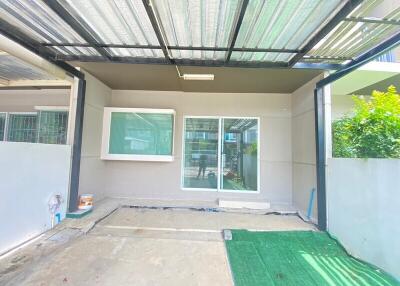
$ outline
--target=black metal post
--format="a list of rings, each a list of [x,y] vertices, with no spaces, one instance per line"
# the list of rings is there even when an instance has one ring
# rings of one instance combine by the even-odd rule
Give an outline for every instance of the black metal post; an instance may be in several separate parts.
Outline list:
[[[325,116],[324,99],[324,95],[323,88],[316,88],[314,91],[315,131],[316,147],[316,164],[317,186],[317,194],[318,216],[318,226],[320,230],[325,231],[327,228],[327,215],[326,192],[326,149],[325,145],[326,141],[325,132]]]
[[[68,208],[69,212],[73,212],[77,210],[78,204],[79,183],[80,171],[81,151],[82,141],[83,127],[84,109],[85,99],[86,85],[86,81],[82,79],[79,79],[77,94],[75,121],[74,133],[72,153],[72,159],[70,181],[69,199]]]

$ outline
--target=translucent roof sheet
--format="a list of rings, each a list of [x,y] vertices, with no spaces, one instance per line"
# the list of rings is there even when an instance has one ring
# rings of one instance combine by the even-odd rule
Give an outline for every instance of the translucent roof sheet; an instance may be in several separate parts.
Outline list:
[[[56,79],[43,71],[33,66],[26,63],[26,62],[22,61],[15,57],[0,51],[0,78],[11,80],[49,80]]]
[[[171,50],[172,56],[176,59],[192,59],[199,60],[203,59],[212,60],[224,60],[225,58],[226,52],[224,51],[211,51],[191,50],[187,50],[183,51],[181,50]]]
[[[110,52],[113,55],[119,57],[131,57],[150,58],[165,58],[161,49],[137,49],[117,48],[106,48],[106,50]]]
[[[80,43],[84,43],[86,42],[49,8],[41,1],[31,0],[20,1],[14,0],[0,0],[0,16],[16,26],[37,40],[46,43],[54,42],[59,43],[63,42]]]
[[[291,57],[292,57],[296,54],[292,53],[282,53],[262,52],[239,52],[233,51],[231,59],[237,61],[261,62],[273,61],[276,62],[285,62],[289,61]]]
[[[168,45],[177,46],[208,47],[225,47],[229,46],[229,38],[234,25],[235,16],[239,11],[239,0],[199,0],[195,1],[181,0],[154,0],[154,6],[159,16],[162,27],[165,33]],[[225,54],[219,53],[183,51],[174,51],[174,55],[178,58],[217,59],[223,59]]]
[[[319,56],[342,57],[354,58],[364,53],[390,37],[400,32],[400,26],[382,23],[375,23],[348,21],[343,21],[315,46],[308,54],[311,56]],[[355,10],[348,17],[364,18],[377,17],[375,18],[390,20],[400,20],[400,0],[396,6],[392,5],[397,1],[381,0],[366,0]]]
[[[265,1],[263,0],[250,1],[236,42],[236,47],[257,48],[292,49],[298,49],[302,47],[311,34],[320,28],[323,23],[338,7],[341,2],[340,0],[319,1],[313,0],[286,0],[288,1],[274,0]],[[265,59],[272,61],[288,59],[287,55],[283,55],[275,54],[276,58],[265,54]],[[253,60],[260,55],[254,54]]]
[[[86,24],[90,27],[92,35],[101,43],[106,44],[126,44],[155,45],[159,45],[156,35],[144,8],[142,0],[116,0],[108,1],[86,0],[61,0],[60,3],[80,22]],[[137,56],[152,57],[163,57],[162,52],[160,53],[146,49],[136,49],[135,51],[131,49],[108,49],[113,56],[126,56],[133,57]]]

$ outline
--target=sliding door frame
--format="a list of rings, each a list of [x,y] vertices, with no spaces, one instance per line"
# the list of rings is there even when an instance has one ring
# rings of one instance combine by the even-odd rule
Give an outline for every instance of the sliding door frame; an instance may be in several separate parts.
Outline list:
[[[186,115],[183,116],[182,141],[182,148],[181,171],[180,175],[181,179],[181,190],[186,191],[198,191],[215,192],[228,193],[251,194],[260,194],[260,144],[260,121],[261,123],[260,117],[248,116],[200,116],[196,115],[194,116]],[[222,154],[222,143],[224,130],[222,125],[223,119],[246,119],[257,120],[257,190],[239,190],[223,189],[221,188]],[[218,132],[217,165],[217,188],[214,189],[210,188],[192,188],[184,187],[185,161],[185,146],[186,124],[186,118],[213,119],[218,119]]]

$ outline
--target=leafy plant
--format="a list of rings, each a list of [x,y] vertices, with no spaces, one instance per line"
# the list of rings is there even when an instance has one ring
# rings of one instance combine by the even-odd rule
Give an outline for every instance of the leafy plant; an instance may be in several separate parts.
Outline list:
[[[332,126],[333,138],[333,157],[379,158],[400,158],[400,96],[397,92],[395,86],[390,86],[386,92],[373,91],[370,101],[362,97],[353,96],[353,100],[355,104],[353,115],[348,115],[333,122]]]
[[[257,155],[257,153],[258,147],[256,142],[254,142],[245,149],[245,154],[252,155]]]

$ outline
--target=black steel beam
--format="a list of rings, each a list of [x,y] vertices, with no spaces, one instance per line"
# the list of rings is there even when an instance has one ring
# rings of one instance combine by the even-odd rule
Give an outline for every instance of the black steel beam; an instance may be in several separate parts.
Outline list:
[[[363,0],[349,0],[338,12],[333,18],[329,20],[329,22],[310,39],[305,45],[300,53],[298,53],[290,60],[289,65],[290,67],[297,63],[305,55],[321,40],[330,32],[356,8]]]
[[[239,12],[236,18],[235,24],[233,29],[229,38],[229,50],[227,53],[225,58],[225,62],[229,62],[236,42],[239,31],[248,5],[249,1],[250,0],[242,0]]]
[[[317,197],[318,219],[318,226],[320,230],[325,231],[327,228],[327,214],[326,191],[326,167],[325,128],[325,118],[324,97],[324,93],[322,88],[317,88],[314,92],[314,100],[315,122],[315,129],[316,151],[316,164],[317,186]]]
[[[159,27],[158,21],[157,20],[157,16],[156,16],[151,3],[150,4],[150,0],[142,0],[145,9],[152,26],[153,29],[155,33],[160,46],[163,52],[165,59],[172,64],[174,64],[174,61],[170,56],[166,47],[168,46],[166,42],[164,40],[163,35],[160,29],[163,27]]]
[[[258,48],[233,48],[232,51],[247,52],[261,52],[284,53],[295,53],[300,52],[300,50],[292,49],[280,49]],[[180,50],[203,51],[228,51],[231,49],[227,47],[207,47],[185,46],[166,46],[170,50]],[[162,49],[163,47],[155,45],[140,45],[118,44],[99,44],[98,46],[105,48],[114,48],[137,49]],[[93,45],[85,43],[42,43],[43,46],[48,47],[93,47]]]
[[[62,19],[79,35],[86,41],[93,46],[94,49],[101,55],[107,59],[111,57],[110,53],[106,50],[98,45],[99,43],[95,37],[91,33],[87,32],[90,31],[88,26],[86,23],[85,27],[74,18],[58,1],[52,0],[43,0],[44,3]]]
[[[385,53],[391,50],[400,44],[400,32],[370,50],[349,63],[336,72],[323,79],[317,83],[317,89],[331,83],[337,80],[353,71],[372,60],[380,55]]]
[[[343,20],[345,21],[352,22],[371,23],[376,24],[395,25],[400,25],[400,21],[399,20],[395,20],[380,18],[361,17],[348,17]]]
[[[66,71],[69,75],[84,79],[84,74],[67,63],[55,59],[55,54],[49,49],[45,47],[42,47],[40,43],[28,37],[22,32],[19,29],[0,18],[0,33],[6,37],[22,46],[28,50],[48,61]]]
[[[222,60],[199,60],[179,59],[175,59],[175,64],[183,66],[194,66],[217,67],[227,67],[250,68],[289,68],[287,63],[283,62],[260,62],[238,61],[234,61],[226,62]],[[148,58],[126,57],[112,57],[110,61],[105,61],[102,57],[96,56],[76,56],[60,55],[56,58],[63,61],[95,62],[109,62],[133,64],[156,64],[167,65],[171,63],[162,58]],[[339,64],[313,63],[307,62],[301,62],[294,65],[292,68],[297,69],[308,69],[331,70],[337,70],[343,66]]]
[[[82,140],[83,128],[84,110],[86,87],[86,80],[80,79],[78,83],[77,97],[75,119],[74,134],[72,152],[72,159],[70,177],[70,184],[69,197],[68,208],[69,212],[73,212],[77,210],[78,206],[79,186],[80,170],[81,154]]]

